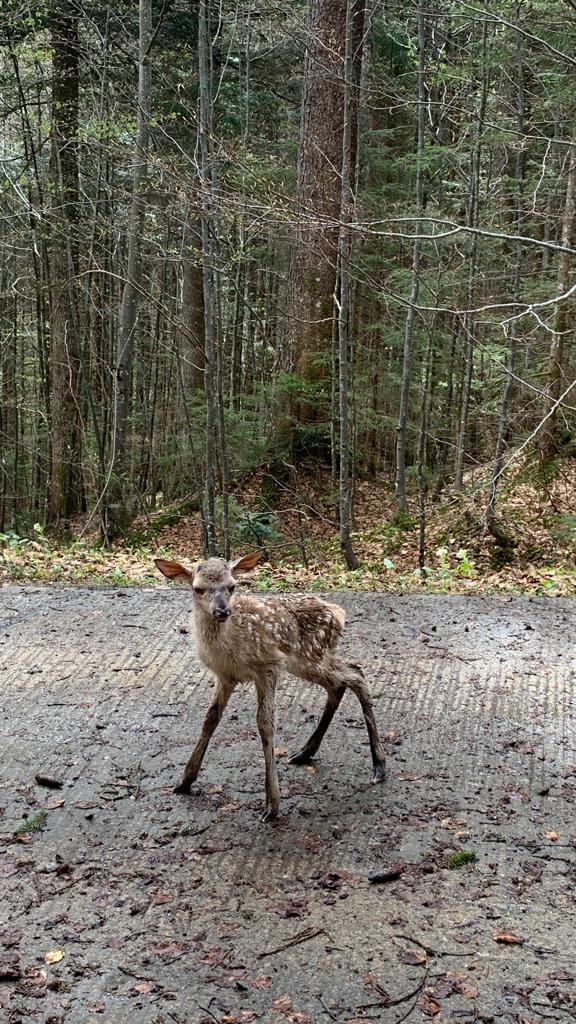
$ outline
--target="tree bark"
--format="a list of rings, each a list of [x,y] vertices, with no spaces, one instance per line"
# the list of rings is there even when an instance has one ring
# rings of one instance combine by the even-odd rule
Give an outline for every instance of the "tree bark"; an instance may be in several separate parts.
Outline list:
[[[509,441],[510,429],[510,408],[515,386],[515,374],[518,339],[518,320],[514,319],[510,325],[505,382],[502,398],[494,462],[489,487],[485,519],[488,531],[495,539],[497,548],[496,561],[499,566],[511,561],[515,542],[512,536],[496,517],[496,498],[503,467],[504,454]],[[524,76],[523,37],[517,30],[516,39],[517,127],[518,139],[515,164],[516,202],[515,231],[518,236],[522,235],[524,228],[524,183],[526,171],[526,156],[522,140],[525,128],[526,98]],[[520,302],[522,290],[522,265],[524,248],[522,242],[517,242],[511,300],[516,304]],[[516,8],[517,25],[520,21],[521,3]]]
[[[50,314],[51,448],[52,452],[48,520],[57,531],[68,530],[72,516],[81,509],[81,446],[82,426],[78,393],[80,365],[80,343],[77,316],[78,211],[79,193],[77,148],[79,115],[79,50],[78,15],[74,6],[66,0],[56,8],[51,20],[51,40],[53,55],[52,100],[52,141],[51,164],[52,204],[50,215],[51,308]]]
[[[333,301],[338,245],[338,221],[341,197],[340,169],[342,161],[342,138],[344,114],[344,91],[343,78],[346,32],[346,0],[310,0],[297,175],[297,226],[288,282],[286,338],[285,350],[294,372],[308,382],[320,382],[328,379],[332,330]],[[299,422],[311,422],[318,418],[321,402],[301,399],[298,408]]]
[[[540,434],[540,463],[543,468],[555,455],[559,448],[557,405],[565,378],[565,345],[567,334],[572,328],[572,317],[568,314],[574,309],[574,303],[571,299],[560,301],[556,304],[553,323],[553,331],[549,353],[548,377],[543,412],[544,424]],[[576,236],[576,128],[572,136],[568,159],[568,172],[565,203],[562,224],[561,243],[564,248],[573,248]],[[569,252],[561,252],[559,258],[556,291],[558,297],[564,295],[570,287],[573,258]]]
[[[147,177],[150,136],[151,98],[151,62],[150,51],[153,39],[151,0],[139,0],[139,53],[137,107],[137,130],[134,158],[132,190],[128,236],[127,267],[120,308],[116,366],[116,382],[112,457],[116,479],[113,489],[113,507],[108,516],[112,534],[122,532],[132,513],[130,493],[128,429],[132,390],[133,363],[136,341],[138,307],[142,282],[142,257],[143,233],[146,199],[144,192]]]
[[[414,227],[416,236],[413,247],[412,266],[412,284],[405,324],[401,391],[396,436],[396,500],[400,511],[407,511],[406,478],[406,435],[409,395],[415,317],[420,288],[420,272],[422,243],[419,237],[422,229],[422,215],[424,210],[423,163],[425,140],[426,97],[425,84],[426,58],[426,42],[425,19],[423,5],[419,2],[418,15],[418,39],[419,51],[418,74],[417,136],[416,175],[416,213]]]

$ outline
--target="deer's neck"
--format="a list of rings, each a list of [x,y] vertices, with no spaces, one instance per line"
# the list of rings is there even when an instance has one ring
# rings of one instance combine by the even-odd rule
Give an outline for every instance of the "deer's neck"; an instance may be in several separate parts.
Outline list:
[[[217,645],[221,639],[221,631],[224,624],[216,621],[212,615],[205,613],[202,609],[195,607],[193,611],[197,643],[199,648]]]

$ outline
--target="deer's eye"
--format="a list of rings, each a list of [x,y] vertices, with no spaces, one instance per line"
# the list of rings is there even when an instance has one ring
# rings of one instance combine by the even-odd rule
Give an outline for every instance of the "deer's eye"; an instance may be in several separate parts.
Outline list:
[[[194,586],[193,588],[195,593],[199,596],[203,596],[206,592],[205,588]]]

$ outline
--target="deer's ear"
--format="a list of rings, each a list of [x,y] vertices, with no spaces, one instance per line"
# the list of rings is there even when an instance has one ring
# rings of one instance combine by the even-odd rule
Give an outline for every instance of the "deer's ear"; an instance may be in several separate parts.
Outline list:
[[[175,561],[160,558],[156,558],[154,563],[160,572],[169,579],[175,579],[184,580],[191,582],[194,574],[179,563]]]
[[[250,571],[261,559],[263,555],[263,551],[256,551],[239,558],[230,564],[230,572],[234,575]]]

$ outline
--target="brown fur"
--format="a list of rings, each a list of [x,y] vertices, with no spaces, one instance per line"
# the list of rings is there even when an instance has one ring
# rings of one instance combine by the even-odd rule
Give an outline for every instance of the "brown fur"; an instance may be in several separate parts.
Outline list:
[[[193,586],[197,652],[200,658],[217,678],[216,692],[207,713],[200,738],[185,769],[178,791],[187,792],[197,775],[210,739],[237,683],[254,681],[258,700],[257,722],[266,764],[266,817],[274,817],[278,812],[280,793],[274,756],[275,689],[281,669],[324,688],[328,696],[327,703],[317,728],[302,749],[290,758],[291,763],[304,763],[314,756],[346,689],[352,689],[361,703],[369,736],[374,771],[373,782],[381,781],[384,775],[384,757],[373,712],[370,693],[360,666],[342,659],[335,651],[345,625],[345,612],[341,607],[314,596],[287,596],[262,599],[243,594],[232,596],[236,573],[248,571],[259,560],[259,553],[253,553],[229,565],[221,559],[210,559],[189,570],[175,562],[158,559],[155,564],[169,579],[186,579]]]

